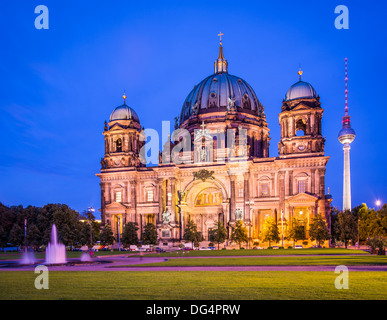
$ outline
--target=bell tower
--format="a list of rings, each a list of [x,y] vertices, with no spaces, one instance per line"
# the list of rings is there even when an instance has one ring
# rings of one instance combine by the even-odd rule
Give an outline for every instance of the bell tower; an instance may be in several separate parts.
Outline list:
[[[140,149],[144,143],[140,141],[139,137],[141,133],[141,127],[138,116],[134,110],[126,104],[126,95],[123,94],[124,104],[115,108],[111,115],[108,124],[105,120],[105,125],[103,134],[105,138],[105,153],[104,158],[101,159],[101,170],[114,168],[137,167],[142,166],[139,156]]]
[[[324,151],[325,139],[322,135],[321,128],[321,124],[323,112],[319,98],[314,89],[310,84],[301,80],[302,72],[300,69],[298,72],[299,77],[299,81],[292,85],[286,94],[279,116],[279,123],[281,127],[281,139],[278,145],[279,152],[279,156],[284,158],[289,157],[309,154],[320,155],[324,155]]]

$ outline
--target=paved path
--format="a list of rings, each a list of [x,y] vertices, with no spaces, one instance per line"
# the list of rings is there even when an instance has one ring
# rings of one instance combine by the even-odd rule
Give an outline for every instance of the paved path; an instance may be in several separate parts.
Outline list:
[[[137,257],[117,256],[113,257],[105,256],[92,259],[98,263],[89,264],[85,263],[81,264],[58,266],[49,266],[49,271],[327,271],[334,272],[336,266],[186,266],[178,267],[174,266],[164,267],[157,266],[151,267],[141,267],[135,265],[146,263],[153,263],[162,262],[168,259],[174,259],[182,257],[170,257],[166,258],[158,257]],[[17,266],[17,260],[12,261],[0,261],[0,272],[3,271],[34,271],[35,266]],[[349,271],[387,271],[387,266],[348,266]],[[11,262],[15,263],[15,267],[1,267],[5,263]],[[70,258],[69,262],[76,262],[80,259]],[[238,258],[244,256],[224,256],[228,258],[234,257]],[[36,264],[44,263],[44,260],[40,259]],[[192,258],[210,258],[208,257],[189,257]],[[260,256],[264,258],[269,256]]]

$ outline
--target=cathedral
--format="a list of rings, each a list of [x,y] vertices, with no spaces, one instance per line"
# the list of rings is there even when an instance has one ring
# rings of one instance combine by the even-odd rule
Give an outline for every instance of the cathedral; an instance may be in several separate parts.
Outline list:
[[[219,55],[215,63],[214,73],[199,82],[187,96],[175,125],[177,134],[164,145],[158,165],[147,166],[140,151],[144,149],[145,141],[140,119],[135,110],[127,105],[125,94],[123,104],[114,109],[104,127],[105,153],[101,161],[101,172],[97,174],[101,181],[101,213],[102,225],[110,225],[116,238],[127,222],[135,222],[139,228],[139,239],[147,222],[155,225],[161,242],[178,242],[183,239],[184,231],[189,220],[196,224],[204,239],[208,240],[209,231],[221,221],[227,229],[230,238],[232,228],[237,220],[241,220],[248,229],[250,241],[261,241],[260,233],[267,218],[273,218],[285,233],[294,218],[304,225],[307,236],[310,220],[317,215],[322,215],[330,229],[330,210],[331,196],[325,193],[325,170],[329,157],[324,154],[325,139],[322,134],[321,124],[323,113],[319,97],[311,84],[301,80],[302,71],[298,71],[299,81],[292,85],[286,93],[279,114],[279,122],[282,137],[278,143],[278,156],[269,156],[270,135],[264,108],[250,85],[244,80],[228,73],[228,63],[223,54],[223,47],[220,41]],[[179,132],[187,133],[188,147],[175,153],[182,161],[176,161],[171,152],[179,143],[182,137]],[[234,146],[231,138],[237,141]]]

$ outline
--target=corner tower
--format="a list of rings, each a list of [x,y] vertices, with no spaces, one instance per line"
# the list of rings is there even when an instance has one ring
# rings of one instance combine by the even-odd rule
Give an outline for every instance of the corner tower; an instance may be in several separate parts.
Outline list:
[[[279,123],[281,127],[281,139],[278,145],[279,155],[284,158],[288,157],[311,154],[316,155],[324,155],[325,140],[321,131],[321,124],[323,112],[319,98],[311,84],[301,80],[302,72],[301,70],[298,71],[299,81],[292,85],[287,92],[282,106],[282,110],[279,116]]]
[[[126,104],[126,96],[124,93],[123,97],[124,101],[123,105],[116,107],[110,116],[109,123],[105,121],[105,125],[103,134],[105,138],[105,153],[104,158],[101,159],[101,170],[113,169],[128,167],[137,167],[141,166],[139,156],[139,152],[142,145],[139,139],[141,128],[139,118],[134,110]]]

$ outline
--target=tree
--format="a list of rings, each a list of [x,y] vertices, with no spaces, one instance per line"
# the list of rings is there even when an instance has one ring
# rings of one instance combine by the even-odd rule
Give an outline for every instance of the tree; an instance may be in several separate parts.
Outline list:
[[[6,246],[8,237],[7,233],[5,229],[1,224],[0,226],[0,247],[2,247]]]
[[[100,241],[102,245],[109,245],[113,244],[115,239],[112,231],[110,226],[109,225],[105,225],[102,230],[100,234]]]
[[[218,221],[216,229],[211,229],[209,233],[209,240],[218,244],[218,251],[220,243],[223,243],[227,238],[227,231],[222,222],[220,221]]]
[[[95,221],[95,217],[93,213],[94,209],[92,208],[88,208],[87,210],[83,211],[82,218],[88,221],[89,225],[90,225],[89,230],[90,240],[89,242],[91,246],[93,243],[93,222]]]
[[[231,241],[233,241],[240,245],[238,246],[241,248],[242,243],[248,243],[249,238],[248,237],[248,231],[246,227],[244,227],[243,222],[242,220],[237,220],[235,224],[235,227],[232,228]]]
[[[387,204],[384,204],[380,210],[379,209],[380,214],[381,226],[381,234],[386,237],[387,237]]]
[[[18,246],[22,245],[24,241],[24,233],[21,227],[20,227],[18,223],[14,223],[10,231],[9,238],[10,239],[8,239],[11,244]]]
[[[304,240],[306,238],[305,229],[303,222],[296,218],[293,218],[290,226],[287,233],[287,237],[286,235],[287,240],[293,240],[293,246],[295,245],[296,241],[300,240]]]
[[[371,246],[372,252],[370,253],[374,253],[378,247],[378,249],[379,249],[377,253],[379,255],[385,255],[385,250],[387,246],[387,239],[381,236],[376,236],[372,238],[371,238],[367,241],[367,245]]]
[[[183,239],[189,242],[192,242],[192,249],[194,249],[194,244],[198,244],[202,239],[202,234],[197,230],[197,226],[190,218],[189,220],[184,231],[184,234]]]
[[[330,239],[330,236],[329,231],[325,222],[320,215],[316,216],[317,217],[312,218],[312,222],[309,227],[309,234],[310,238],[312,241],[316,241],[316,245],[319,245],[325,241]]]
[[[70,208],[64,204],[47,204],[40,209],[39,215],[35,224],[38,228],[42,234],[43,243],[48,243],[50,240],[51,227],[53,223],[56,225],[58,234],[58,240],[66,245],[71,245],[75,243],[77,239],[77,232],[80,228],[80,216],[78,212]]]
[[[347,211],[337,213],[337,217],[336,224],[335,223],[336,234],[337,240],[344,242],[345,246],[346,249],[348,246],[349,241],[352,241],[352,243],[356,242],[358,234],[358,229],[357,220],[353,214],[349,210],[345,210]]]
[[[354,208],[353,210],[354,214],[358,217],[359,221],[358,220],[359,226],[359,240],[365,241],[371,237],[373,237],[384,234],[383,233],[382,217],[379,212],[368,208],[364,202],[362,205]]]
[[[271,245],[271,241],[278,242],[280,239],[278,227],[275,220],[274,219],[269,217],[265,220],[261,234],[264,243],[265,242],[269,242],[269,248]]]
[[[43,244],[41,234],[39,230],[36,226],[35,224],[30,224],[27,229],[27,245],[32,247],[36,248]]]
[[[143,234],[142,235],[142,240],[144,244],[157,244],[158,237],[157,235],[157,231],[155,225],[151,223],[149,223],[145,225]]]
[[[125,245],[134,245],[138,244],[138,237],[137,232],[139,228],[138,228],[136,224],[132,222],[128,222],[124,227],[124,229],[122,235],[122,243]]]

